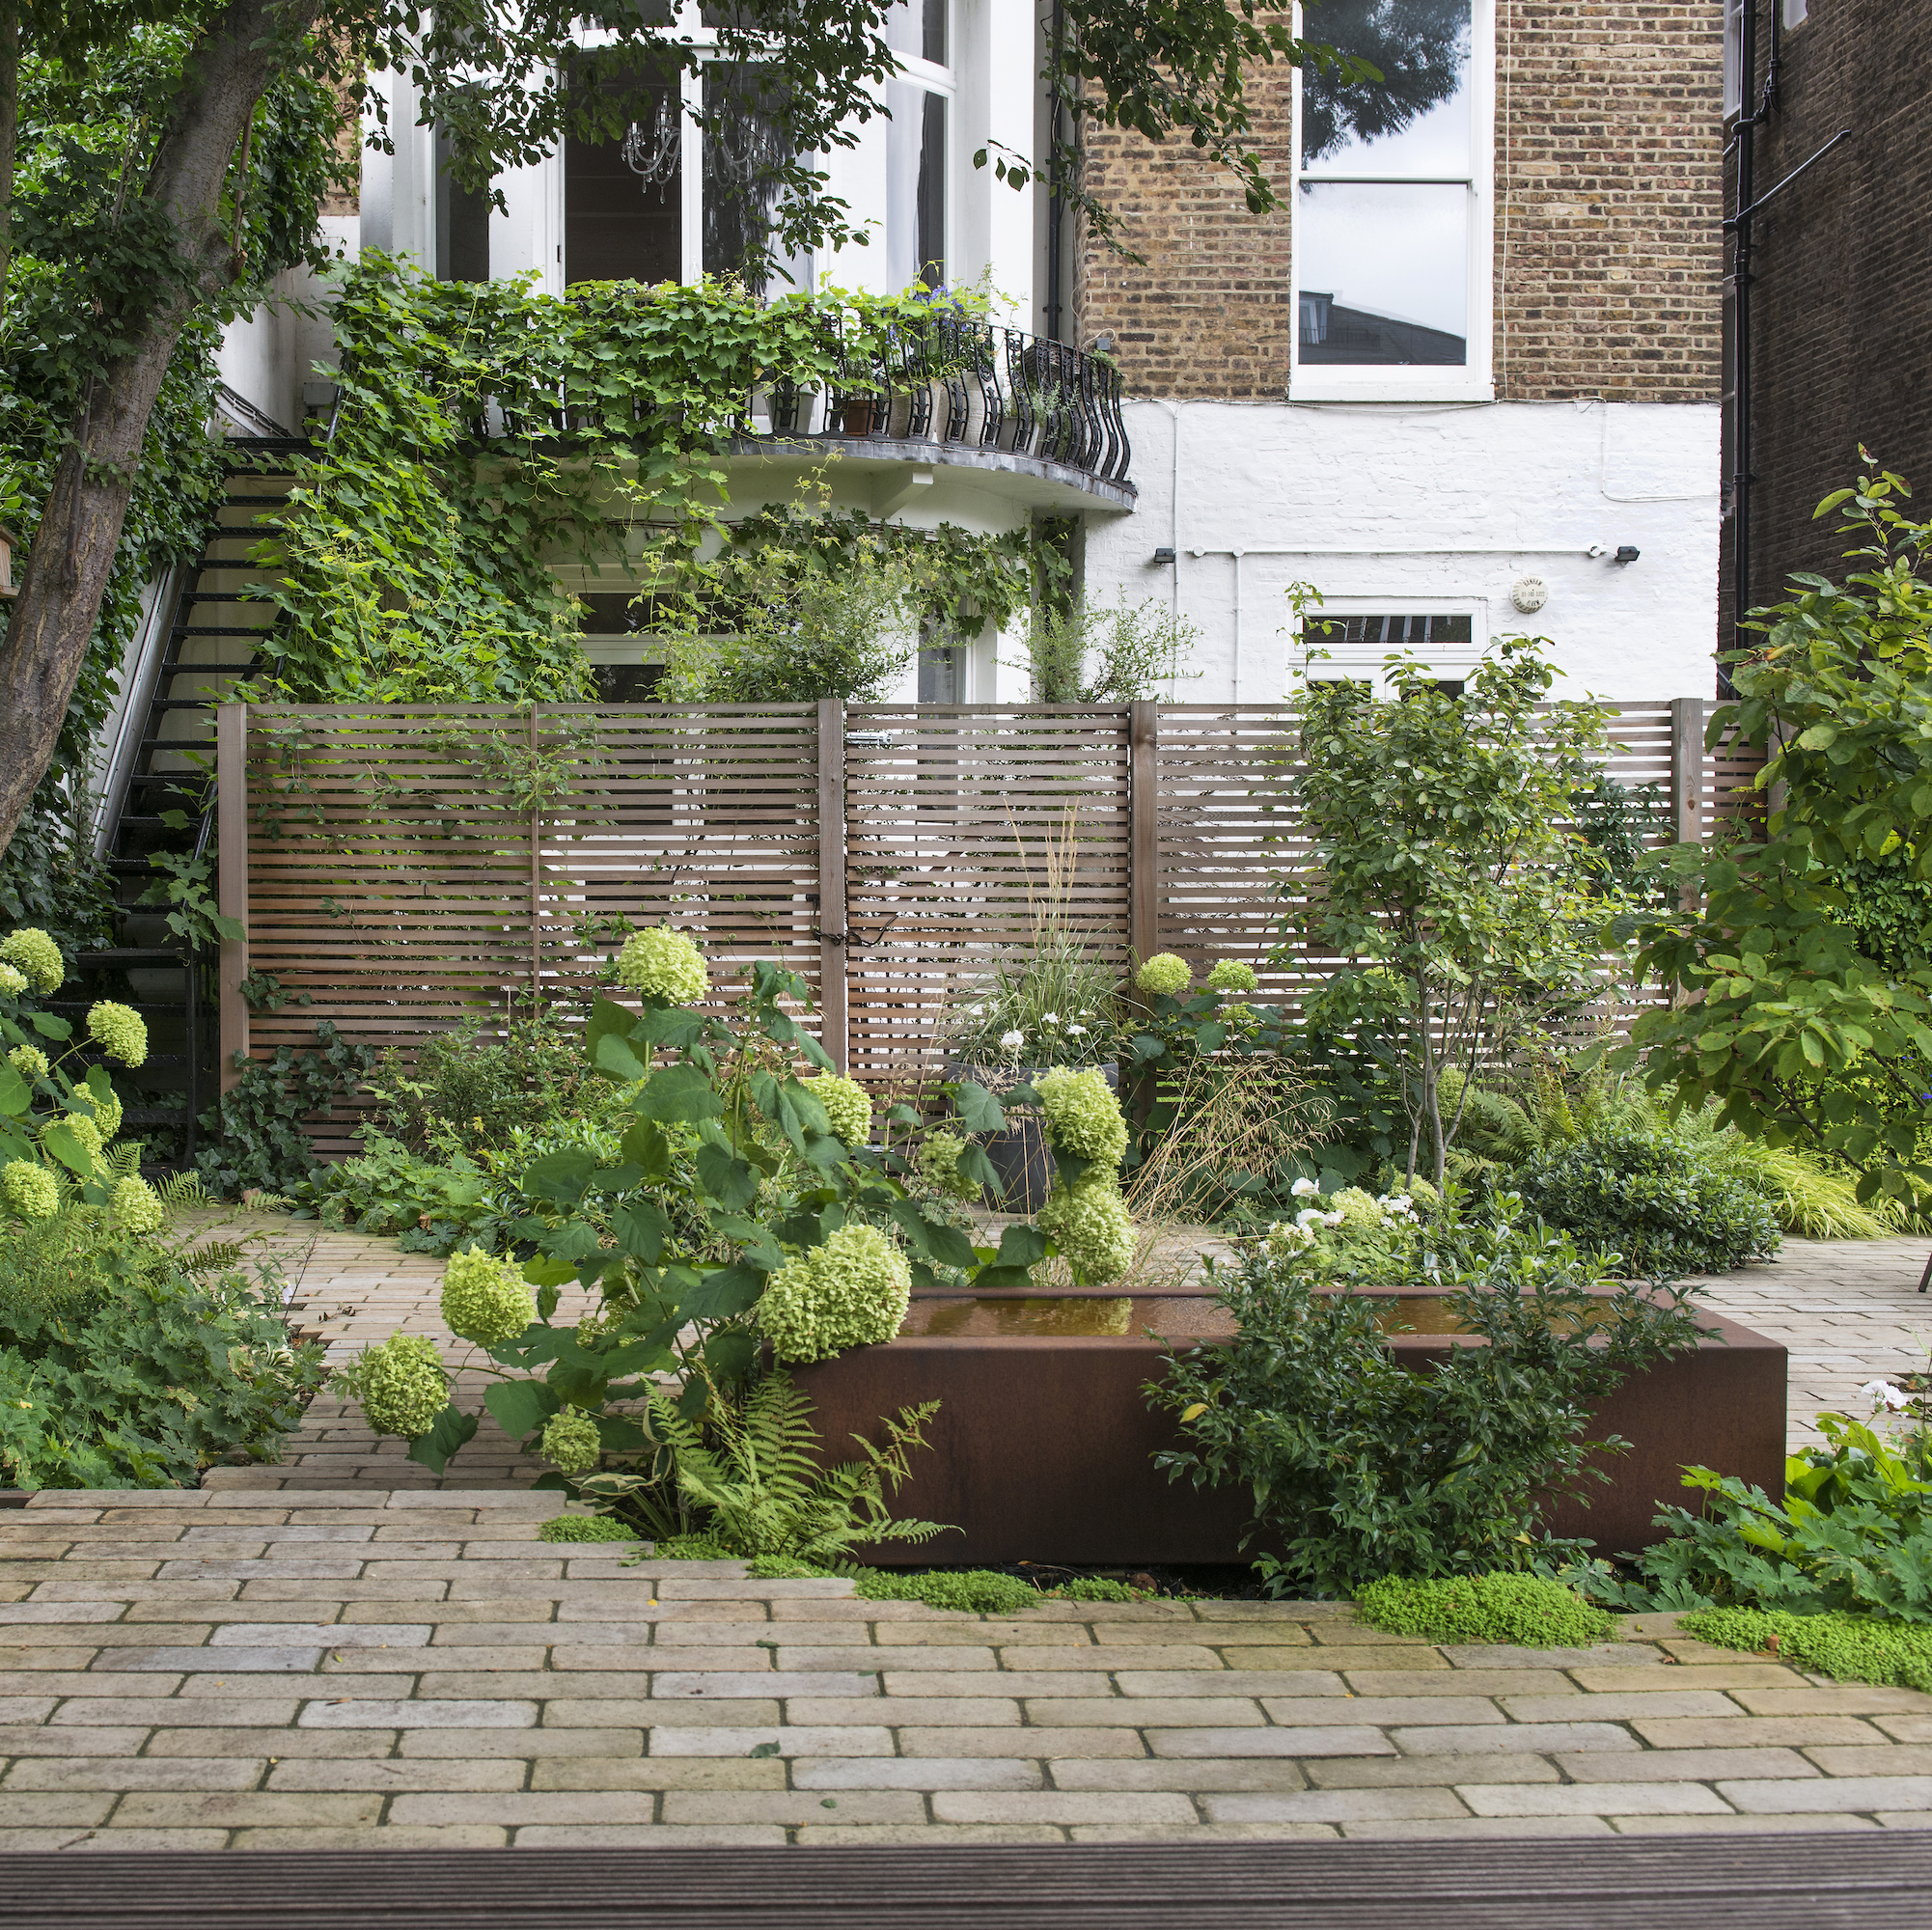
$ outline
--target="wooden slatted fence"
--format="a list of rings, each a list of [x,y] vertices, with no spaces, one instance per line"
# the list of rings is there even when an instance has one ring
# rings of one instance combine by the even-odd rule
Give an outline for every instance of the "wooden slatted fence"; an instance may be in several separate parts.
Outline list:
[[[1280,911],[1271,881],[1302,849],[1285,800],[1292,715],[1285,705],[842,706],[222,707],[219,736],[221,904],[250,934],[222,952],[223,1057],[308,1045],[321,1017],[363,1044],[410,1054],[433,1031],[586,994],[628,925],[668,922],[696,935],[727,993],[757,957],[775,957],[809,982],[833,1058],[874,1088],[901,1086],[940,1071],[939,1017],[995,959],[1023,948],[1047,904],[1109,962],[1171,949],[1203,969],[1224,956],[1253,963],[1275,996],[1290,996],[1332,960],[1270,964]],[[1621,705],[1609,774],[1655,802],[1653,839],[1703,837],[1716,819],[1754,812],[1755,753],[1703,751],[1700,702]],[[348,1150],[355,1117],[314,1122],[320,1152]]]

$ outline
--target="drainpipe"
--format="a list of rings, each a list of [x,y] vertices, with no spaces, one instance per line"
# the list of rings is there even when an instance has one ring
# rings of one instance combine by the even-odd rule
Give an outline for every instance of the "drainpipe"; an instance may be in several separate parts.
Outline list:
[[[1233,611],[1231,702],[1237,705],[1241,699],[1242,606],[1241,600],[1243,549],[1231,550],[1233,572]]]
[[[1058,85],[1063,58],[1064,27],[1063,0],[1054,0],[1052,18],[1052,76],[1048,133],[1047,300],[1045,306],[1047,338],[1056,341],[1062,340],[1062,302],[1061,295],[1063,204],[1061,191],[1059,154],[1061,140],[1062,114]]]
[[[1752,226],[1748,213],[1753,199],[1754,134],[1761,107],[1753,98],[1755,83],[1755,20],[1757,0],[1744,0],[1740,31],[1739,114],[1735,135],[1736,208],[1733,252],[1733,339],[1732,648],[1743,648],[1746,638],[1741,624],[1751,602],[1750,585],[1752,464],[1751,345]],[[1733,696],[1728,674],[1720,665],[1718,695]]]

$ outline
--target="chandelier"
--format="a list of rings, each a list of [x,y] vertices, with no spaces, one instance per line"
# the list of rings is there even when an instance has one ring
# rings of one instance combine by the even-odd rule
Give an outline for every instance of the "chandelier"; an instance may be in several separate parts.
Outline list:
[[[715,131],[707,130],[703,143],[703,167],[705,178],[736,188],[766,187],[772,177],[793,159],[790,142],[775,118],[747,98],[743,83],[731,86],[731,118]],[[644,186],[658,185],[661,198],[678,172],[682,144],[682,112],[673,94],[661,95],[648,122],[631,122],[621,148],[622,159]]]
[[[642,187],[658,184],[661,198],[677,171],[681,149],[681,117],[669,94],[659,95],[656,107],[649,123],[632,122],[620,150],[626,165],[640,178]]]

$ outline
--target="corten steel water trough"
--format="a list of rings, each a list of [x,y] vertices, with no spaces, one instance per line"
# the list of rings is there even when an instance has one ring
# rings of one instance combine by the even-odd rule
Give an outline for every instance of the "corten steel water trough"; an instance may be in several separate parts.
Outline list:
[[[1172,1417],[1150,1411],[1140,1390],[1160,1372],[1166,1340],[1226,1337],[1232,1325],[1201,1289],[1123,1295],[917,1296],[900,1338],[796,1370],[829,1456],[843,1458],[853,1433],[877,1441],[879,1417],[931,1399],[941,1403],[895,1512],[955,1525],[962,1530],[908,1550],[889,1543],[867,1554],[881,1564],[1054,1562],[1082,1565],[1239,1561],[1246,1494],[1170,1483],[1150,1458],[1178,1438]],[[1700,1311],[1712,1338],[1626,1381],[1592,1417],[1590,1437],[1620,1434],[1633,1445],[1604,1462],[1610,1484],[1590,1483],[1590,1507],[1563,1501],[1549,1516],[1554,1533],[1588,1535],[1603,1555],[1637,1549],[1658,1538],[1651,1520],[1659,1503],[1688,1501],[1679,1474],[1684,1464],[1704,1464],[1780,1495],[1785,1458],[1786,1348],[1726,1319]],[[1452,1335],[1414,1331],[1388,1337],[1398,1361],[1420,1371],[1448,1355]],[[1416,1327],[1444,1324],[1417,1304],[1409,1316]]]

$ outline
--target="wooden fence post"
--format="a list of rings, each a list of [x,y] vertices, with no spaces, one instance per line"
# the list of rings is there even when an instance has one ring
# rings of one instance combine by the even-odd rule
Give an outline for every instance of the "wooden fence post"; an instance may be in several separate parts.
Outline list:
[[[1679,843],[1700,842],[1705,829],[1702,820],[1704,702],[1699,698],[1679,698],[1671,701],[1670,766],[1674,839]]]
[[[1152,956],[1159,949],[1158,861],[1158,710],[1156,703],[1145,700],[1131,704],[1129,722],[1130,799],[1129,870],[1130,874],[1130,946],[1137,965]]]
[[[847,955],[846,825],[844,788],[844,704],[841,699],[820,699],[817,710],[818,924],[820,969],[821,1043],[841,1076],[849,1072]]]
[[[216,758],[218,867],[216,902],[221,915],[246,924],[248,916],[247,704],[230,702],[217,705]],[[247,937],[220,942],[217,979],[219,1008],[219,1089],[225,1093],[239,1082],[238,1055],[246,1056],[249,1045],[249,1014],[241,984],[249,972]]]

